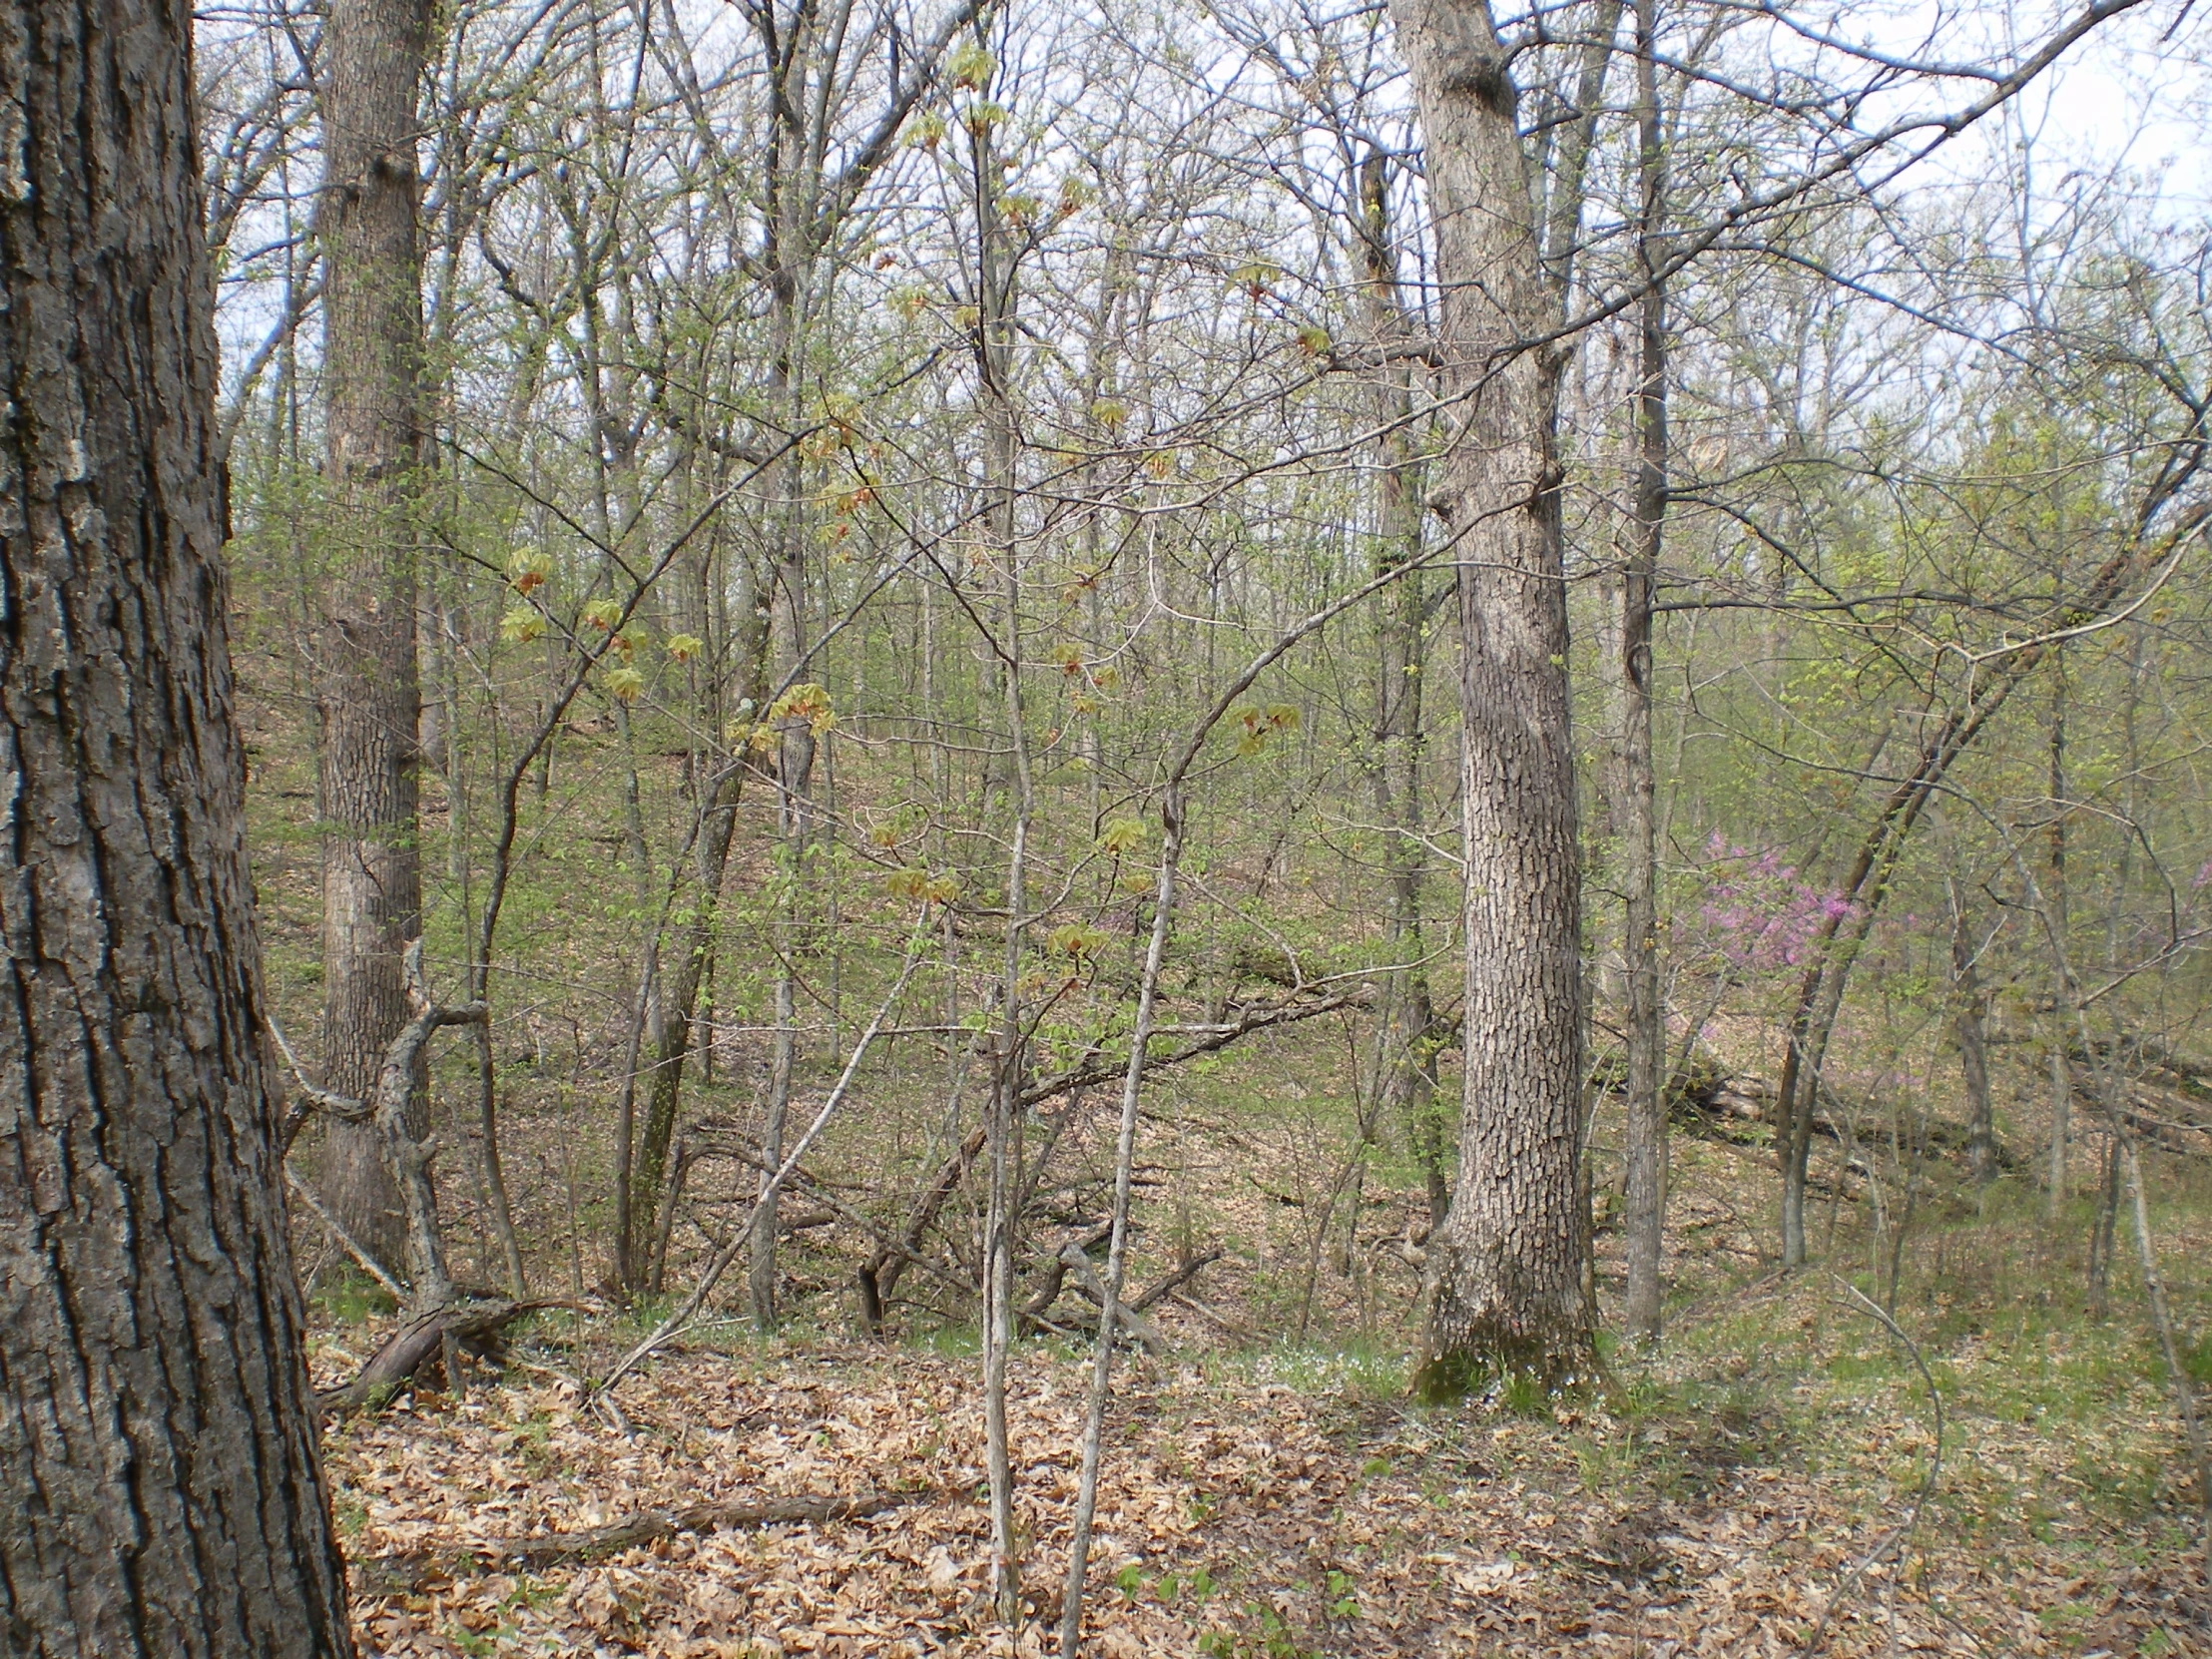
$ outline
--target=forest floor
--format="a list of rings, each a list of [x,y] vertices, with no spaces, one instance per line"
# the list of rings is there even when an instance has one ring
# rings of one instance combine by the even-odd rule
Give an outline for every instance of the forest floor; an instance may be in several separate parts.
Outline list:
[[[1124,1367],[1111,1411],[1086,1651],[1111,1655],[1708,1655],[1932,1653],[2095,1656],[2212,1654],[2195,1479],[2138,1297],[2119,1295],[2107,1320],[2083,1315],[2080,1264],[2003,1206],[1928,1229],[1895,1312],[1919,1359],[1823,1272],[1784,1279],[1720,1246],[1735,1153],[1700,1142],[1679,1150],[1682,1292],[1660,1357],[1612,1356],[1613,1388],[1595,1400],[1493,1399],[1427,1410],[1405,1398],[1405,1355],[1383,1347],[1189,1346]],[[366,1649],[380,1654],[1028,1654],[1048,1651],[1076,1486],[1085,1362],[1057,1342],[1023,1346],[1011,1383],[1026,1592],[1044,1617],[1012,1636],[990,1616],[977,1364],[958,1336],[888,1349],[822,1333],[759,1344],[738,1323],[703,1328],[621,1387],[619,1420],[583,1406],[576,1379],[602,1368],[634,1326],[552,1315],[520,1341],[501,1376],[476,1375],[460,1399],[425,1390],[332,1428],[327,1450]],[[866,1518],[681,1533],[604,1558],[525,1573],[481,1569],[487,1543],[597,1527],[649,1509],[803,1496],[892,1499]],[[2158,1221],[2178,1299],[2193,1307],[2212,1237],[2202,1206],[2167,1203]],[[320,1325],[317,1380],[337,1380],[369,1352],[376,1322]]]

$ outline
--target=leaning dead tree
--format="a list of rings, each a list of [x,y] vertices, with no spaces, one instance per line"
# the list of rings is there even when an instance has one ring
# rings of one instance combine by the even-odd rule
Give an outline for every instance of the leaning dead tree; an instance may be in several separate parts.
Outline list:
[[[293,1068],[301,1102],[292,1109],[292,1125],[310,1111],[365,1128],[374,1139],[386,1175],[398,1196],[404,1221],[406,1275],[403,1285],[330,1217],[295,1173],[292,1186],[371,1275],[403,1297],[404,1322],[351,1382],[320,1396],[325,1412],[345,1413],[388,1397],[434,1356],[442,1358],[449,1387],[457,1382],[461,1351],[489,1352],[505,1328],[524,1313],[555,1304],[466,1295],[455,1282],[443,1246],[431,1167],[439,1148],[435,1133],[415,1134],[409,1121],[411,1106],[425,1088],[429,1039],[440,1029],[481,1024],[488,1015],[482,999],[446,1006],[430,996],[419,938],[406,948],[403,965],[409,1017],[386,1045],[371,1095],[365,1100],[350,1099],[310,1083],[274,1023],[270,1032]]]

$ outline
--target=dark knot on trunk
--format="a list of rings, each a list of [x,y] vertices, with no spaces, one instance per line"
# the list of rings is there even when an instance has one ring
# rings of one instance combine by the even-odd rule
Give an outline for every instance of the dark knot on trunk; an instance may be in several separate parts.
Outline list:
[[[1470,96],[1485,109],[1498,116],[1510,119],[1516,109],[1516,92],[1503,60],[1475,54],[1451,71],[1445,82],[1444,91],[1451,96]]]

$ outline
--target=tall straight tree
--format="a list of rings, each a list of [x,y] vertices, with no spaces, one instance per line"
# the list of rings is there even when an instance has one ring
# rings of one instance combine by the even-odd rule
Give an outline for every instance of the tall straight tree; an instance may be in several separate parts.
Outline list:
[[[1421,120],[1440,294],[1440,379],[1454,423],[1431,502],[1449,527],[1458,579],[1466,873],[1463,1097],[1455,1187],[1449,1215],[1430,1246],[1428,1322],[1419,1384],[1430,1395],[1456,1391],[1487,1374],[1530,1374],[1551,1382],[1588,1376],[1594,1360],[1584,1272],[1589,1228],[1579,1180],[1583,1030],[1576,792],[1566,663],[1567,631],[1555,437],[1558,370],[1549,344],[1560,306],[1543,267],[1536,191],[1515,119],[1516,91],[1488,6],[1463,0],[1393,0],[1391,14]]]
[[[232,716],[211,272],[204,245],[189,6],[181,0],[12,0],[0,69],[9,121],[0,199],[0,361],[11,399],[0,433],[0,910],[9,984],[0,1024],[0,1650],[33,1656],[350,1656],[341,1568],[332,1538],[280,1193],[276,1104],[263,1073],[260,951],[243,840],[244,750]]]
[[[1621,839],[1621,873],[1625,894],[1627,1156],[1625,1185],[1626,1323],[1635,1336],[1653,1343],[1662,1335],[1662,1267],[1667,1167],[1667,1117],[1664,1100],[1666,1029],[1658,951],[1656,785],[1652,754],[1652,611],[1668,496],[1667,321],[1662,242],[1666,193],[1665,138],[1659,99],[1656,0],[1635,0],[1635,27],[1639,205],[1636,232],[1639,361],[1635,416],[1634,519],[1622,571],[1618,674],[1620,739],[1615,817]]]
[[[318,809],[323,830],[324,1085],[359,1100],[371,1096],[386,1047],[408,1018],[402,955],[419,930],[417,575],[410,505],[424,456],[417,97],[430,20],[424,0],[333,0],[325,33],[326,68],[320,90],[323,151],[325,489],[331,507],[332,563],[317,647]],[[397,1197],[368,1125],[337,1121],[330,1124],[329,1202],[341,1224],[386,1262],[398,1255],[403,1233]]]
[[[1437,1072],[1433,1009],[1422,934],[1424,729],[1422,700],[1427,599],[1417,564],[1424,540],[1411,365],[1400,361],[1379,375],[1372,399],[1380,438],[1378,571],[1410,565],[1378,603],[1374,786],[1378,821],[1384,827],[1388,891],[1385,927],[1393,964],[1384,983],[1379,1090],[1402,1123],[1425,1181],[1431,1227],[1449,1211],[1443,1124],[1435,1099]],[[1363,159],[1359,183],[1364,314],[1383,358],[1411,334],[1391,235],[1387,156],[1376,147]]]

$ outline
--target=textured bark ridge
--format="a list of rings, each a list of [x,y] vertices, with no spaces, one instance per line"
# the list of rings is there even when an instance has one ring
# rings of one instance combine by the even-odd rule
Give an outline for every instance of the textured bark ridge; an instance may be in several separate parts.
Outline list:
[[[0,96],[0,356],[9,400],[0,430],[0,902],[7,991],[0,1018],[0,1652],[35,1655],[349,1655],[341,1568],[330,1533],[280,1194],[276,1105],[262,1069],[260,959],[243,838],[244,754],[231,715],[209,269],[205,259],[187,5],[136,0],[20,0],[6,12]]]
[[[321,108],[325,138],[325,380],[330,579],[316,649],[325,985],[323,1083],[338,1094],[366,1100],[374,1089],[387,1046],[409,1018],[402,956],[419,931],[417,582],[410,500],[425,448],[420,402],[421,319],[416,98],[429,18],[420,0],[335,0],[328,16]],[[371,1128],[335,1120],[330,1130],[326,1196],[339,1221],[380,1260],[396,1259],[404,1237],[402,1208]]]
[[[1553,434],[1557,371],[1541,339],[1554,327],[1558,303],[1544,276],[1534,201],[1500,45],[1485,7],[1446,0],[1395,0],[1391,11],[1422,121],[1442,298],[1442,387],[1457,400],[1455,429],[1431,503],[1449,526],[1458,581],[1467,872],[1463,1104],[1451,1211],[1431,1246],[1430,1310],[1423,1391],[1449,1394],[1497,1372],[1534,1374],[1550,1382],[1588,1376],[1594,1366],[1585,1284],[1588,1221],[1580,1188],[1582,1003],[1576,799],[1566,670],[1567,628]]]

